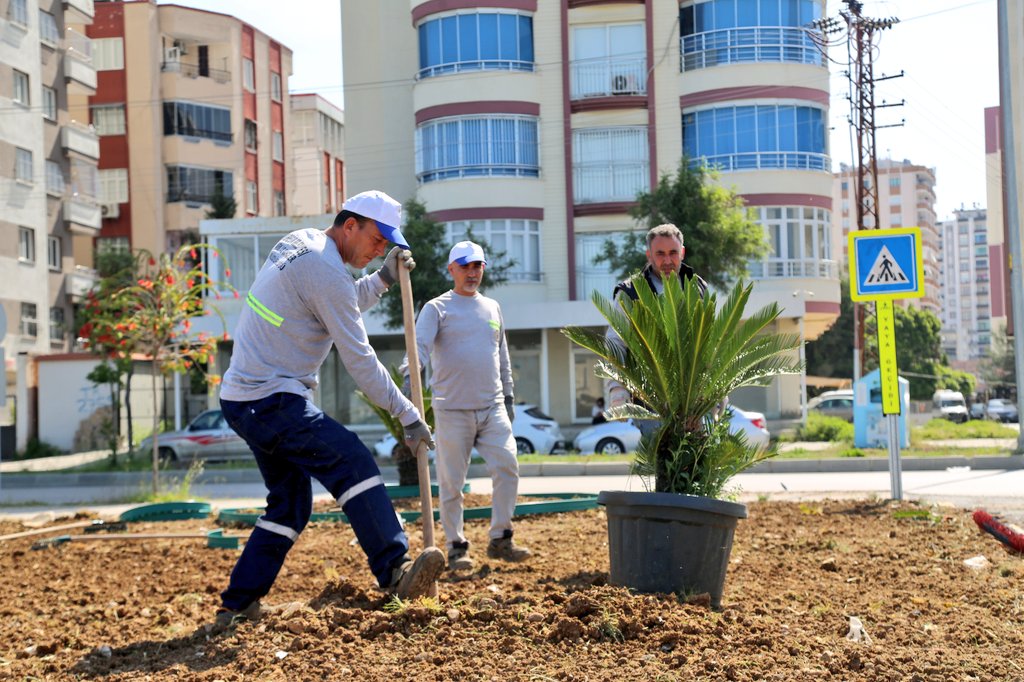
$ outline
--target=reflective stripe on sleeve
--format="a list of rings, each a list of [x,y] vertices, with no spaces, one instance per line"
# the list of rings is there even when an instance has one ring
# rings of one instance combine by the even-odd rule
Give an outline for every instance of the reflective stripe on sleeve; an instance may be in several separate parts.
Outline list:
[[[255,298],[250,291],[247,295],[247,304],[261,317],[276,327],[280,327],[283,321],[283,317],[275,313]]]
[[[272,522],[261,517],[256,521],[255,526],[263,529],[269,532],[283,536],[294,542],[298,539],[299,533],[293,529],[278,523]]]

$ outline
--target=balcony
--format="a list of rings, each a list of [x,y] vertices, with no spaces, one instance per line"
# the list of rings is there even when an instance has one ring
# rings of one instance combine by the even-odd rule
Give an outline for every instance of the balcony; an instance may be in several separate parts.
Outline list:
[[[65,12],[65,22],[75,24],[92,24],[95,15],[94,4],[94,0],[64,0],[63,4]]]
[[[68,88],[69,94],[91,96],[96,94],[97,76],[92,60],[92,41],[87,37],[70,28],[66,30],[65,39],[64,74]]]
[[[80,302],[86,295],[99,281],[100,277],[96,270],[77,265],[72,272],[65,273],[65,294],[74,302]]]
[[[601,58],[578,60],[571,62],[571,100],[602,97],[647,96],[646,60],[642,58],[626,59]]]
[[[73,122],[62,127],[62,146],[65,154],[73,153],[89,159],[98,160],[100,148],[99,138],[92,127]]]
[[[574,204],[578,205],[592,203],[621,202],[634,202],[638,192],[647,191],[650,185],[648,162],[605,161],[607,162],[576,164],[573,169],[574,193]]]
[[[215,69],[190,63],[184,62],[179,59],[172,59],[161,63],[161,71],[167,73],[177,73],[184,77],[193,79],[200,78],[209,78],[218,83],[223,84],[231,82],[231,75],[230,71]]]
[[[774,27],[762,26],[723,29],[683,36],[681,40],[681,71],[690,71],[723,64],[761,62],[784,62],[804,64],[822,67],[826,65],[824,52],[818,48],[815,38],[821,34],[800,27],[780,26]]]
[[[832,260],[802,259],[768,259],[748,263],[749,276],[754,279],[792,278],[809,278],[838,279],[838,264]]]
[[[93,198],[79,195],[74,195],[64,200],[62,211],[62,217],[68,224],[68,228],[72,233],[91,237],[98,236],[102,222],[101,207]]]

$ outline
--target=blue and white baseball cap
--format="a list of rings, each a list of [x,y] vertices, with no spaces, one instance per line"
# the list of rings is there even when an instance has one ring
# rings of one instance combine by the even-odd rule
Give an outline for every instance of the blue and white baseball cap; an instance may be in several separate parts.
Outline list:
[[[342,206],[342,211],[348,211],[375,221],[382,235],[389,241],[405,249],[410,249],[409,245],[399,228],[402,223],[400,203],[385,193],[377,190],[370,190],[355,195],[346,200]]]
[[[461,241],[454,245],[449,254],[449,264],[453,263],[457,263],[461,265],[466,265],[473,262],[483,262],[486,266],[486,261],[483,249],[477,244],[470,241]]]

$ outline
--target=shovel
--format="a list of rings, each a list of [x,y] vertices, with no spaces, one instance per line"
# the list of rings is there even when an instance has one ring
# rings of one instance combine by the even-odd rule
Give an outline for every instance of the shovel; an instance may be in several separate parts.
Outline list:
[[[73,541],[134,540],[181,539],[202,538],[207,540],[207,548],[236,549],[239,544],[239,536],[223,536],[223,530],[219,529],[205,533],[181,533],[177,534],[141,533],[131,533],[88,535],[64,535],[39,541],[33,544],[31,548],[37,550],[59,545]]]
[[[73,523],[50,527],[36,529],[0,536],[0,541],[4,541],[59,531],[74,529],[83,528],[85,533],[94,533],[102,531],[125,531],[127,526],[125,522],[109,522],[101,520],[92,520]]]
[[[402,265],[398,269],[402,300],[403,320],[407,353],[411,398],[421,417],[425,414],[414,318],[414,307],[409,270]],[[425,548],[434,546],[433,513],[427,447],[421,443],[416,452],[417,465],[421,503],[421,516],[423,524],[423,536]],[[434,582],[428,594],[433,597],[437,597],[437,586]]]

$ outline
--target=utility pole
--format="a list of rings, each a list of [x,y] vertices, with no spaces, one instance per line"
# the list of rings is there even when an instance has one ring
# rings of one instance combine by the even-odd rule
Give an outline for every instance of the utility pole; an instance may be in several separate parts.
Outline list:
[[[874,77],[874,53],[877,48],[878,33],[898,23],[897,18],[878,19],[862,16],[863,3],[858,0],[842,0],[847,9],[840,10],[840,16],[845,23],[849,68],[845,73],[850,85],[851,114],[848,120],[856,133],[856,162],[854,188],[856,219],[856,229],[876,229],[880,227],[878,208],[876,132],[879,128],[896,127],[903,124],[876,126],[875,113],[877,108],[900,106],[905,102],[876,105],[874,89],[877,82],[901,77],[903,73],[893,76]],[[864,360],[864,304],[854,303],[854,339],[853,378],[854,383],[862,377]],[[843,30],[838,19],[831,17],[814,22],[814,26],[826,34],[837,33]]]

